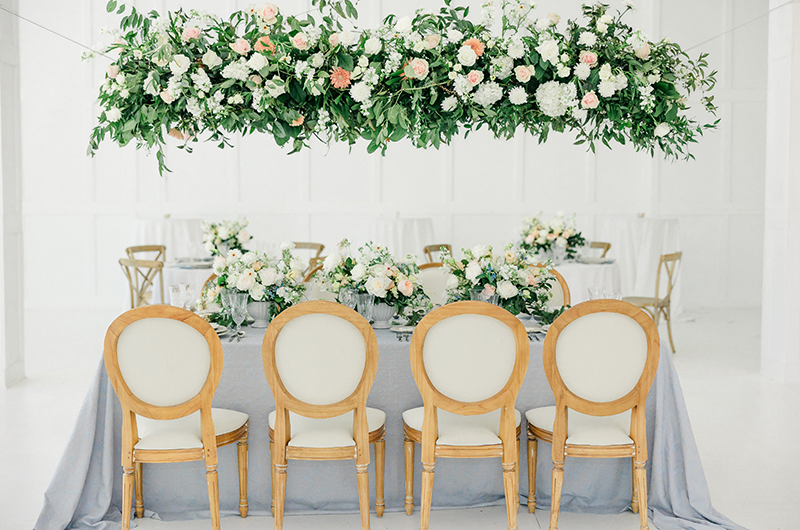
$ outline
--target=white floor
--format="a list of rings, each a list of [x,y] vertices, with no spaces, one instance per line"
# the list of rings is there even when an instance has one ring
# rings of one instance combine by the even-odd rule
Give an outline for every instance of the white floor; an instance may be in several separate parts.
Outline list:
[[[678,349],[675,359],[715,508],[749,530],[787,530],[800,528],[800,460],[796,448],[800,433],[800,387],[775,383],[759,375],[759,312],[751,310],[699,311],[694,321],[677,323],[674,330]],[[115,314],[99,311],[90,318],[76,319],[65,315],[59,328],[27,334],[29,380],[11,389],[0,392],[0,529],[31,529],[41,507],[42,496],[66,442],[90,380],[101,358],[104,330]],[[431,527],[439,530],[506,528],[504,508],[484,509],[433,511]],[[561,530],[637,530],[639,518],[629,513],[613,516],[563,514],[560,519]],[[358,515],[287,517],[284,527],[288,530],[360,528]],[[387,513],[383,519],[372,518],[373,529],[412,530],[419,528],[419,515],[408,517],[401,513]],[[144,520],[138,527],[147,530],[210,529],[209,521],[163,522]],[[221,525],[228,530],[272,528],[271,517],[232,518],[224,518]],[[547,529],[550,512],[540,511],[530,516],[524,506],[519,515],[519,529]],[[39,326],[33,314],[27,320]]]

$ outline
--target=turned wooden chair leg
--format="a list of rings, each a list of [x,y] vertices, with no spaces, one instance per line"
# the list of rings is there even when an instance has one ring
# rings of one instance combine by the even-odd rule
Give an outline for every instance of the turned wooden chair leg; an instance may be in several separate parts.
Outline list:
[[[640,528],[643,530],[649,530],[647,503],[647,487],[645,466],[645,462],[634,462],[634,472],[636,481],[639,504]]]
[[[135,509],[136,517],[143,518],[144,514],[143,495],[143,484],[142,477],[143,471],[141,462],[137,462],[134,464],[135,468],[134,474],[135,496]]]
[[[537,459],[538,439],[534,438],[528,438],[528,507],[529,513],[534,513],[536,506],[536,479]]]
[[[517,479],[517,463],[503,463],[503,469],[504,491],[506,499],[507,514],[508,520],[508,526],[509,530],[517,530],[518,493],[516,481]],[[516,494],[517,498],[513,498]]]
[[[219,488],[217,466],[215,465],[206,466],[207,474],[206,472],[210,511],[212,526],[213,530],[220,530],[219,496]]]
[[[637,484],[634,459],[631,460],[632,478],[632,492],[631,509],[634,514],[639,513],[639,505],[637,488]]]
[[[375,458],[376,480],[376,513],[378,517],[382,517],[385,509],[384,492],[385,457],[385,441],[383,438],[375,442]]]
[[[275,504],[276,482],[276,477],[275,466],[272,459],[273,457],[274,443],[271,439],[269,444],[270,448],[270,460],[271,482],[271,512],[274,518],[275,516]]]
[[[516,509],[519,510],[520,502],[519,488],[520,486],[520,468],[519,463],[520,457],[521,443],[518,437],[516,441],[516,446],[517,464],[515,468],[515,489]]]
[[[133,501],[134,489],[134,467],[123,467],[123,487],[122,526],[123,530],[130,530],[130,521]]]
[[[554,465],[552,473],[551,500],[550,530],[557,530],[563,481],[564,469],[564,462],[554,462]]]
[[[435,463],[423,463],[422,483],[421,496],[421,530],[427,530],[429,526],[430,515],[432,499],[432,490],[434,479],[434,471]]]
[[[361,517],[362,527],[363,530],[370,530],[369,499],[369,485],[368,464],[357,464],[357,480],[359,503]]]
[[[274,470],[273,496],[274,504],[274,520],[275,530],[282,530],[284,510],[287,473],[287,465],[285,461],[282,464],[273,464]]]
[[[414,504],[413,494],[414,472],[415,442],[406,438],[404,442],[405,485],[405,510],[407,515],[412,515]]]
[[[238,468],[240,501],[239,502],[239,511],[241,517],[246,517],[249,509],[247,492],[248,468],[248,433],[246,432],[237,444]]]

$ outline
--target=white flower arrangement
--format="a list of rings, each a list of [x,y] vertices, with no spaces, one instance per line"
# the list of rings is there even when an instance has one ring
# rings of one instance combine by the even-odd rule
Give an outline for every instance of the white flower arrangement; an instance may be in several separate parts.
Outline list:
[[[419,271],[415,256],[409,255],[399,263],[385,247],[369,243],[359,249],[357,255],[352,255],[349,242],[345,239],[339,245],[337,251],[330,255],[324,260],[322,270],[315,278],[322,289],[338,295],[342,289],[352,289],[359,293],[366,293],[374,295],[377,303],[383,303],[396,308],[399,315],[406,319],[409,325],[414,325],[432,308],[432,304],[422,288]]]
[[[464,257],[457,261],[448,251],[443,251],[441,258],[446,268],[451,274],[447,283],[448,302],[471,300],[471,291],[479,290],[487,296],[498,295],[499,305],[513,314],[538,314],[547,311],[547,301],[551,298],[550,289],[555,279],[551,272],[552,268],[548,265],[539,268],[538,261],[534,256],[523,249],[515,249],[513,244],[508,244],[502,253],[495,253],[491,246],[477,246],[470,249],[462,249]]]
[[[206,222],[202,223],[202,229],[204,233],[204,243],[205,249],[213,255],[218,256],[227,255],[228,251],[233,250],[244,251],[244,245],[250,241],[251,237],[246,229],[250,222],[245,219],[238,221],[225,220],[220,223],[212,223]]]
[[[532,253],[542,253],[551,251],[555,248],[561,248],[566,249],[566,257],[574,258],[579,247],[583,246],[586,241],[576,227],[575,215],[566,220],[562,212],[558,212],[554,218],[547,222],[541,221],[539,217],[531,217],[523,220],[520,247]]]

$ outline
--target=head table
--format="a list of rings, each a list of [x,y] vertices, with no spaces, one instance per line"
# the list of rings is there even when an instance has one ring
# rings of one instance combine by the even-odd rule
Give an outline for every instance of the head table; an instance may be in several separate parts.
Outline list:
[[[119,529],[122,475],[120,461],[121,410],[101,361],[68,444],[45,495],[45,502],[34,530],[73,528]],[[713,509],[674,365],[662,342],[659,369],[647,401],[649,507],[655,524],[660,530],[678,529],[741,528]],[[247,328],[244,340],[231,343],[223,336],[224,368],[213,406],[243,411],[250,415],[248,492],[251,516],[270,514],[270,491],[268,415],[275,405],[263,371],[261,345],[265,331]],[[423,405],[411,373],[408,342],[399,342],[392,331],[376,331],[380,354],[377,375],[367,404],[387,413],[385,486],[386,510],[403,510],[404,495],[402,411]],[[287,514],[358,512],[355,461],[311,462],[294,460],[289,463],[286,502]],[[631,459],[574,459],[567,459],[561,510],[596,513],[618,513],[630,508],[631,484]],[[166,519],[208,518],[209,509],[203,462],[143,465],[145,514]],[[433,508],[482,506],[503,503],[502,467],[499,459],[438,459],[433,497]],[[530,408],[555,404],[542,364],[543,342],[532,341],[529,369],[516,406],[523,413]],[[219,450],[220,505],[223,516],[237,514],[238,498],[236,448],[232,445]],[[539,443],[537,507],[548,508],[550,499],[550,444]],[[525,429],[523,424],[520,484],[523,506],[521,517],[526,517],[527,471]],[[416,448],[415,499],[419,500],[421,466]],[[370,489],[374,508],[374,463],[370,463]],[[418,506],[412,517],[419,517]],[[506,524],[498,520],[497,529]]]

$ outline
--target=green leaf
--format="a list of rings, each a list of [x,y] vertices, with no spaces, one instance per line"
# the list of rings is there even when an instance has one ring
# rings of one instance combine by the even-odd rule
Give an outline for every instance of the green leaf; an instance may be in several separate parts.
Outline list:
[[[119,8],[116,13],[118,15],[122,14],[126,9],[126,5],[124,4],[122,4]]]
[[[354,65],[355,65],[353,57],[349,55],[344,51],[340,51],[337,55],[338,66],[344,69],[352,72],[354,69]]]
[[[116,9],[117,5],[117,1],[115,0],[109,0],[106,7],[107,12],[110,13],[114,11]]]
[[[288,84],[288,90],[290,95],[297,103],[301,104],[306,101],[306,94],[303,89],[300,83],[293,78]]]

